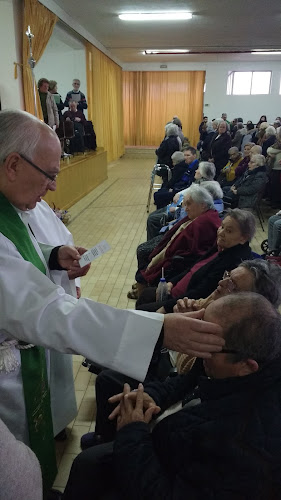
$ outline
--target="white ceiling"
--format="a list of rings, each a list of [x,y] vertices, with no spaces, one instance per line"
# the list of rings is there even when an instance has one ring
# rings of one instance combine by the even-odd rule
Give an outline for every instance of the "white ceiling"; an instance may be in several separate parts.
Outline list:
[[[55,4],[62,9],[105,47],[113,57],[117,58],[121,63],[156,62],[171,62],[236,61],[281,60],[281,56],[260,56],[248,54],[210,54],[210,52],[246,51],[253,49],[281,49],[281,0],[189,0],[189,2],[161,0],[147,1],[95,0],[53,0]],[[188,21],[154,22],[127,22],[119,20],[118,15],[123,12],[143,11],[150,12],[160,10],[190,10],[193,14],[193,19]],[[147,49],[160,49],[185,48],[204,54],[176,55],[143,55],[142,50]]]

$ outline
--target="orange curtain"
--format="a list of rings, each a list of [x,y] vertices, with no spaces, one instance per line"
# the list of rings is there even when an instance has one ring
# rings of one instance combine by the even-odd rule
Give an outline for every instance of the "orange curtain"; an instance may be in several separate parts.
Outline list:
[[[93,122],[97,137],[98,146],[102,146],[107,152],[107,157],[109,162],[117,159],[124,154],[123,114],[122,89],[122,69],[115,63],[98,49],[88,42],[86,44],[87,78],[88,116]]]
[[[29,45],[27,37],[25,33],[29,25],[34,36],[32,40],[32,47],[33,57],[37,63],[41,57],[52,34],[53,30],[58,18],[45,7],[38,2],[38,0],[24,0],[23,38],[23,82],[25,105],[25,110],[34,115],[35,115],[34,94],[31,69],[27,62],[29,58]],[[36,90],[36,98],[38,117],[43,120],[41,105],[37,89]]]
[[[178,116],[181,120],[184,135],[188,137],[191,145],[196,146],[199,138],[198,127],[202,120],[203,108],[203,90],[205,78],[205,71],[141,72],[128,72],[124,71],[123,76],[124,133],[125,144],[133,146],[158,146],[163,139],[164,133],[164,127],[167,122],[172,120],[173,116]]]

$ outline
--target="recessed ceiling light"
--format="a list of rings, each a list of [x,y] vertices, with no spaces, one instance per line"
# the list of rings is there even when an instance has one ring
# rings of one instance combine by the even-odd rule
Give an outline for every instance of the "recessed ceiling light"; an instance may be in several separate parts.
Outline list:
[[[162,54],[184,54],[189,52],[189,49],[148,49],[150,50],[146,50],[143,52],[145,55]]]
[[[144,13],[140,12],[128,13],[121,14],[118,16],[121,20],[130,21],[164,21],[183,20],[187,20],[192,18],[192,12],[182,11],[165,12],[161,11],[161,12]]]
[[[251,54],[262,55],[281,55],[281,51],[262,51],[254,50],[256,51],[252,51]]]

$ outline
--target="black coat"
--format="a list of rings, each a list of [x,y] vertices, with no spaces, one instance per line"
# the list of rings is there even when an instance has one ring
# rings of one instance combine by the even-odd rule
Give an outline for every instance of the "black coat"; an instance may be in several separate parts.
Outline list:
[[[158,158],[158,163],[163,164],[165,164],[172,168],[173,166],[171,158],[172,154],[176,151],[180,150],[179,140],[178,142],[177,136],[173,135],[172,136],[166,137],[162,142],[159,147],[155,152]]]
[[[208,161],[208,160],[211,156],[211,145],[213,138],[217,135],[215,131],[208,133],[203,141],[201,157],[203,161]]]
[[[274,135],[270,136],[265,140],[262,145],[262,153],[266,158],[267,154],[267,149],[271,146],[276,142],[276,136]]]
[[[212,140],[210,150],[210,155],[214,160],[214,161],[216,167],[217,177],[221,170],[227,163],[229,159],[228,152],[232,145],[231,137],[227,131],[218,137],[217,133]]]
[[[172,177],[169,182],[162,187],[169,189],[175,189],[179,191],[189,186],[194,180],[195,172],[198,167],[198,160],[194,160],[190,166],[184,161],[179,163],[173,168]]]
[[[237,190],[238,202],[238,207],[241,209],[246,208],[250,208],[254,206],[257,200],[259,192],[264,188],[267,182],[266,166],[261,166],[251,170],[247,169],[245,173],[235,181],[234,185]]]
[[[206,298],[215,290],[225,271],[230,271],[235,268],[244,260],[251,259],[251,249],[248,243],[242,245],[240,244],[220,252],[214,259],[210,261],[195,272],[191,278],[187,288],[185,294],[180,297],[170,299],[162,304],[165,308],[166,312],[172,312],[174,306],[179,298],[186,296],[193,299]],[[214,247],[196,261],[204,260],[209,256],[213,254],[217,251],[217,247]],[[186,271],[170,281],[175,284],[189,271]]]
[[[203,377],[199,379],[197,395],[201,400],[199,405],[184,408],[159,422],[151,433],[148,425],[142,422],[137,422],[124,426],[117,434],[114,446],[114,464],[118,489],[123,491],[122,499],[149,500],[281,500],[281,477],[280,473],[281,455],[281,361],[279,357],[255,373],[247,376],[223,379],[210,379]],[[188,374],[169,379],[165,382],[145,385],[145,389],[163,410],[175,403],[184,399],[191,385]]]

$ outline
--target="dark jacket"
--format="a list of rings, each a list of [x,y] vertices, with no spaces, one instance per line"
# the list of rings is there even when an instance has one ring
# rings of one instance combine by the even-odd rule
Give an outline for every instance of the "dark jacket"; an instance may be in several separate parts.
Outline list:
[[[184,295],[175,298],[171,298],[163,304],[165,308],[166,312],[172,312],[174,306],[179,298],[186,296],[193,299],[206,298],[215,290],[225,271],[230,271],[238,266],[243,260],[251,259],[251,249],[248,242],[242,245],[240,244],[218,253],[216,257],[203,266],[197,271],[193,275],[190,280],[188,286]],[[207,252],[199,259],[196,261],[204,260],[217,252],[217,245]],[[174,285],[180,281],[186,275],[188,271],[185,272],[170,280]]]
[[[158,149],[156,149],[155,154],[157,155],[158,159],[158,163],[163,164],[165,164],[172,168],[173,166],[171,158],[172,154],[176,151],[180,150],[179,140],[178,142],[177,136],[173,135],[172,136],[166,137],[165,138],[160,145]]]
[[[195,160],[189,165],[184,161],[177,164],[173,169],[172,177],[170,180],[164,187],[168,189],[174,189],[175,192],[181,191],[183,189],[187,188],[193,182],[196,169],[198,168],[198,160]]]
[[[71,101],[73,99],[72,94],[80,94],[79,100],[78,102],[77,109],[83,111],[83,109],[87,109],[87,103],[85,95],[81,92],[79,91],[77,92],[73,90],[72,90],[67,93],[64,105],[65,107],[69,107],[69,101]]]
[[[253,207],[256,202],[258,195],[259,191],[266,185],[267,180],[266,167],[264,166],[255,168],[254,170],[247,170],[234,184],[237,190],[238,202],[238,206],[240,209]]]
[[[280,474],[281,454],[281,361],[279,357],[250,376],[222,379],[210,379],[203,377],[199,379],[197,395],[201,400],[201,404],[191,407],[186,407],[164,419],[150,432],[149,426],[141,421],[124,426],[117,434],[114,446],[114,463],[118,488],[122,490],[124,499],[143,500],[147,498],[157,500],[281,500],[281,478]],[[173,404],[184,399],[190,388],[189,374],[169,379],[165,383],[145,385],[145,389],[163,410]]]
[[[228,155],[228,151],[232,145],[231,138],[228,132],[225,132],[218,137],[218,134],[215,135],[212,140],[210,150],[210,156],[214,159],[217,175],[218,176],[221,170],[227,163],[229,158]]]
[[[202,161],[208,161],[208,160],[211,156],[211,145],[213,138],[218,134],[214,131],[208,133],[203,141],[202,148],[201,157]]]
[[[276,136],[274,135],[270,136],[265,140],[262,145],[262,153],[266,158],[267,154],[267,149],[271,146],[276,142]]]
[[[64,112],[63,117],[64,120],[66,120],[66,118],[70,118],[71,121],[75,122],[75,118],[80,118],[81,121],[76,123],[81,123],[83,126],[86,122],[86,120],[85,116],[82,111],[78,110],[76,112],[69,110]]]

